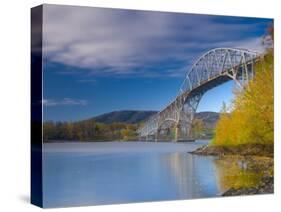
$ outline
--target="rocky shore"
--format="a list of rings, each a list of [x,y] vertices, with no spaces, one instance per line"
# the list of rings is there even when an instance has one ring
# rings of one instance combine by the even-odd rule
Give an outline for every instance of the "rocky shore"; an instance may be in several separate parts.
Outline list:
[[[246,188],[242,188],[234,189],[236,188],[231,188],[222,194],[222,196],[236,196],[245,195],[264,194],[273,194],[274,192],[274,177],[272,176],[266,176],[268,177],[263,177],[259,185],[255,187]]]
[[[228,155],[252,156],[258,156],[273,157],[274,149],[273,145],[252,144],[243,144],[245,145],[229,146],[221,146],[205,145],[201,147],[190,153],[194,154],[205,155],[215,155],[219,156]]]
[[[226,191],[221,195],[224,196],[251,195],[256,194],[272,194],[274,191],[274,176],[273,169],[274,171],[273,149],[273,145],[252,145],[246,144],[248,145],[232,146],[218,146],[206,145],[201,147],[190,153],[192,154],[217,156],[218,160],[225,161],[225,163],[229,163],[228,161],[235,161],[238,163],[242,164],[239,172],[251,173],[248,175],[257,175],[257,181],[253,184],[238,186],[236,185],[228,187]]]

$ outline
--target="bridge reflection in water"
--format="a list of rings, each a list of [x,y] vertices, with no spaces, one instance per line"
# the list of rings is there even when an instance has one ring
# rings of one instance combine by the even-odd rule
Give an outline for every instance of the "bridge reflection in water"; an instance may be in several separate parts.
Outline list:
[[[163,157],[162,161],[169,169],[167,173],[171,179],[175,179],[173,181],[175,185],[178,189],[176,190],[178,199],[187,199],[207,197],[212,197],[216,194],[218,195],[221,193],[220,186],[215,183],[218,176],[216,176],[215,168],[214,157],[205,157],[196,155],[179,153],[174,153],[169,155],[169,157]]]
[[[246,83],[254,77],[254,63],[259,59],[260,55],[256,52],[244,49],[224,48],[217,48],[209,51],[203,55],[195,62],[187,73],[178,94],[174,100],[158,113],[147,120],[138,130],[140,140],[147,140],[152,139],[156,141],[164,134],[168,134],[173,131],[174,133],[174,141],[183,140],[192,140],[191,133],[191,126],[198,104],[205,92],[230,80],[234,80],[238,86],[242,89]]]

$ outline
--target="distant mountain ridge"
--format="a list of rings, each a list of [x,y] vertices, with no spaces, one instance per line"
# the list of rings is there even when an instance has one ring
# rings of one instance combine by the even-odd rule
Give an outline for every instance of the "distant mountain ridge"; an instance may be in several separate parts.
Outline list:
[[[101,123],[110,124],[116,122],[118,122],[130,124],[135,124],[144,121],[150,117],[151,116],[157,113],[157,111],[143,111],[129,110],[125,110],[123,111],[115,111],[107,113],[97,116],[93,118],[94,120]]]
[[[106,113],[95,117],[91,119],[93,119],[97,122],[108,124],[115,123],[113,122],[118,122],[130,124],[134,124],[145,121],[146,120],[151,116],[157,113],[157,111],[143,111],[129,110],[125,110],[123,111],[117,111]],[[208,112],[200,112],[196,113],[195,117],[202,120],[206,128],[214,128],[217,121],[218,121],[219,117],[219,113],[206,111]]]
[[[220,114],[221,113],[207,111],[205,112],[199,112],[195,114],[195,118],[200,119],[202,120],[206,128],[213,129],[214,129],[217,122],[219,118]]]

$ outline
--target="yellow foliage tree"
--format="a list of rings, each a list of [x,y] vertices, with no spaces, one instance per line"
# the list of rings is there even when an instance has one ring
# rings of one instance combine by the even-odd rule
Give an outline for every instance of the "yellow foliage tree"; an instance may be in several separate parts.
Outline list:
[[[274,84],[273,61],[274,59],[272,50],[270,51],[255,64],[255,75],[253,80],[242,90],[235,92],[235,99],[232,106],[232,111],[229,113],[223,110],[215,130],[215,136],[213,141],[213,145],[235,145],[252,143],[269,144],[273,144],[274,139],[273,135],[274,131]]]

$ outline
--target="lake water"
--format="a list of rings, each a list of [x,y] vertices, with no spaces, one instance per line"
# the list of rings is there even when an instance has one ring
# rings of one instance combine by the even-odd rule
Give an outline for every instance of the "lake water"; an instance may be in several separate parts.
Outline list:
[[[87,205],[112,204],[120,203],[153,201],[187,199],[208,197],[212,197],[220,195],[223,189],[218,180],[218,170],[214,157],[192,155],[187,153],[209,142],[207,141],[198,141],[189,143],[145,142],[103,142],[81,143],[62,143],[44,144],[43,149],[43,201],[44,207],[61,207]]]

